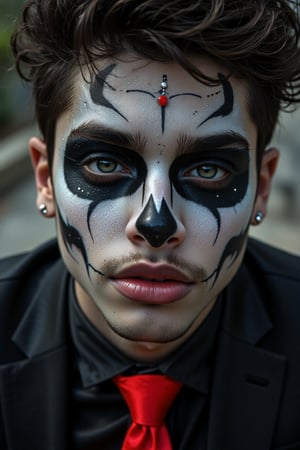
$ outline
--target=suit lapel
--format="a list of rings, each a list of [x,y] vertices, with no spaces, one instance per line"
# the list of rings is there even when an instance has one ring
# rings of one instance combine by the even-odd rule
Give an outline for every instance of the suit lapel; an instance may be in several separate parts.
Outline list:
[[[238,450],[266,450],[270,448],[278,410],[286,364],[285,357],[262,350],[238,341],[230,336],[222,334],[218,351],[212,391],[208,450],[219,450],[223,449]]]
[[[272,325],[261,301],[259,292],[254,284],[249,284],[250,276],[243,267],[237,277],[237,281],[229,286],[226,297],[223,327],[219,337],[214,370],[214,378],[212,382],[212,393],[208,437],[208,450],[221,450],[225,449],[236,450],[266,450],[270,448],[279,406],[286,365],[286,358],[258,347],[259,342],[272,329]]]
[[[66,409],[67,383],[67,355],[66,346],[48,354],[35,358],[7,365],[0,369],[0,393],[2,405],[5,412],[4,418],[6,439],[10,450],[24,450],[24,448],[32,450],[61,450],[66,448],[66,421],[67,413]]]
[[[24,356],[24,359],[0,367],[0,396],[3,407],[5,434],[9,450],[62,450],[66,448],[66,440],[68,380],[68,356],[67,349],[68,337],[66,327],[68,320],[68,290],[69,276],[60,261],[51,267],[42,279],[40,285],[36,287],[35,294],[16,329],[11,339]]]

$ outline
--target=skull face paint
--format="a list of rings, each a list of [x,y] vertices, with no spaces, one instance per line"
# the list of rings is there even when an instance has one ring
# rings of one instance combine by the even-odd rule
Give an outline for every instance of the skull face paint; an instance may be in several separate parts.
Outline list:
[[[53,174],[58,216],[59,242],[66,265],[76,280],[76,290],[81,307],[98,328],[119,348],[137,358],[144,358],[147,345],[155,346],[152,358],[158,358],[166,351],[170,351],[190,335],[201,322],[221,291],[236,273],[242,258],[256,190],[256,130],[250,119],[247,107],[247,89],[240,81],[222,76],[226,69],[205,58],[197,58],[196,63],[210,76],[220,78],[220,87],[208,87],[195,80],[176,64],[147,61],[124,62],[124,56],[121,61],[103,62],[96,81],[89,86],[79,74],[76,84],[76,95],[73,107],[58,120]],[[163,74],[167,75],[168,91],[167,119],[162,130],[161,107],[156,101]]]

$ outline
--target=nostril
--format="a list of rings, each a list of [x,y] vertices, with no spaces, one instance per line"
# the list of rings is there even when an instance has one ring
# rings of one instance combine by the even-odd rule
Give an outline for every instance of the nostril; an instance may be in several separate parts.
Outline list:
[[[135,242],[140,243],[144,242],[144,238],[141,236],[136,234],[134,237]]]
[[[173,244],[177,242],[179,240],[175,237],[171,237],[171,238],[167,240],[168,245],[169,244]]]

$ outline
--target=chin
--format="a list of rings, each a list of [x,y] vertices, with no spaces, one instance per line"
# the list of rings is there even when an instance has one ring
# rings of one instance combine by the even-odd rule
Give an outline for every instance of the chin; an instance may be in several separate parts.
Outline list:
[[[181,327],[175,327],[174,323],[170,325],[163,324],[159,327],[157,323],[148,324],[150,323],[142,323],[138,325],[136,323],[132,326],[127,324],[126,326],[119,323],[117,325],[110,323],[108,323],[113,332],[122,338],[133,342],[137,342],[153,344],[165,344],[170,343],[176,341],[181,338],[188,334],[192,324],[185,327],[181,324]]]

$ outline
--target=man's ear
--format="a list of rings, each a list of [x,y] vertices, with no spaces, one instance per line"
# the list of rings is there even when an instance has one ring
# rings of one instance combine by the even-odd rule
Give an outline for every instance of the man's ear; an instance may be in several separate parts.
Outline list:
[[[258,183],[257,194],[254,206],[251,222],[252,225],[256,225],[260,223],[262,219],[266,216],[267,212],[267,205],[271,189],[272,180],[276,170],[279,158],[279,151],[275,148],[270,148],[265,151],[262,158],[261,168],[258,177]],[[261,217],[259,221],[259,216]]]
[[[46,217],[53,217],[55,214],[55,208],[54,193],[51,178],[51,170],[49,164],[46,145],[44,141],[36,137],[32,137],[29,142],[29,147],[32,164],[34,169],[37,194],[36,203],[38,210],[43,210],[43,215]]]

